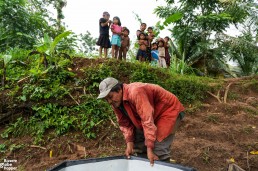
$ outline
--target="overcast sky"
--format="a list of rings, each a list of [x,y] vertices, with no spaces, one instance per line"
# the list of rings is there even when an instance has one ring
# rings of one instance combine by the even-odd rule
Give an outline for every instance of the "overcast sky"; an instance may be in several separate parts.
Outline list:
[[[139,15],[143,22],[147,22],[147,26],[154,26],[159,20],[153,12],[154,8],[160,5],[164,5],[165,4],[164,0],[125,0],[94,0],[96,1],[90,0],[67,0],[67,6],[63,8],[65,19],[63,20],[70,30],[71,30],[78,34],[81,33],[86,33],[87,29],[95,37],[99,37],[99,27],[98,22],[101,17],[104,11],[108,11],[111,16],[111,20],[114,16],[118,16],[121,20],[122,26],[125,26],[129,28],[131,35],[131,37],[135,36],[136,30],[140,28],[139,23],[135,18],[133,12]],[[167,31],[163,31],[160,36],[166,36],[170,33]]]

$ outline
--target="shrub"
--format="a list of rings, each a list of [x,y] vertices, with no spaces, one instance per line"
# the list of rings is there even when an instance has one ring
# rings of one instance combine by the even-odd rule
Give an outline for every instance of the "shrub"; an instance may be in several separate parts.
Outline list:
[[[127,83],[134,82],[141,82],[157,84],[178,96],[182,103],[191,103],[201,100],[205,97],[206,91],[210,89],[208,83],[214,80],[202,77],[181,75],[177,74],[171,74],[167,69],[154,68],[145,63],[130,63],[122,61],[110,60],[109,62],[84,69],[85,75],[84,83],[89,91],[94,94],[98,94],[98,88],[100,81],[107,77],[111,76],[121,81],[121,80]]]
[[[23,102],[32,102],[32,107],[30,109],[33,115],[28,117],[21,117],[9,125],[1,135],[4,138],[11,136],[19,136],[28,134],[34,136],[34,143],[43,143],[45,132],[52,131],[57,136],[64,134],[72,130],[81,132],[88,138],[94,138],[98,129],[100,124],[104,122],[114,115],[109,104],[101,100],[97,100],[98,88],[100,81],[109,76],[116,78],[121,81],[126,83],[137,82],[143,82],[157,84],[163,87],[177,96],[183,104],[187,104],[197,102],[201,100],[205,97],[206,91],[210,89],[208,82],[214,81],[211,79],[198,77],[173,74],[167,69],[153,68],[146,63],[117,61],[118,60],[109,60],[104,63],[95,63],[92,67],[80,68],[84,71],[82,76],[78,76],[74,73],[68,71],[68,66],[72,63],[68,60],[64,60],[56,66],[51,66],[46,70],[42,70],[43,66],[36,68],[37,62],[22,72],[18,74],[24,76],[29,75],[30,78],[21,86],[17,84],[12,87],[9,95],[20,99],[12,106],[16,106]],[[65,99],[67,95],[72,96],[74,86],[79,86],[84,87],[86,94],[82,95],[77,94],[75,98],[81,101],[79,105],[71,103],[66,104],[69,100]]]

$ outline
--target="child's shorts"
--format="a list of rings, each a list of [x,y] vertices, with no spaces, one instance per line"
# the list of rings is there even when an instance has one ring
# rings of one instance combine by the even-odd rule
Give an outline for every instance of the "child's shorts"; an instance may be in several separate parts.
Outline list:
[[[140,49],[139,48],[137,55],[138,60],[139,58],[139,56],[144,57],[146,59],[148,57],[147,52]]]
[[[120,47],[121,47],[121,37],[118,35],[112,35],[111,43],[112,45],[116,45]]]

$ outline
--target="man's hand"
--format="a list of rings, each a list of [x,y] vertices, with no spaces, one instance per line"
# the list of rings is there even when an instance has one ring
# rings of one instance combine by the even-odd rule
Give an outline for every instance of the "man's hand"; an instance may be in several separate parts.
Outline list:
[[[151,148],[147,148],[147,155],[151,165],[152,167],[154,164],[154,160],[159,160],[158,156],[157,156],[154,154],[152,149]]]
[[[128,157],[126,158],[130,158],[130,155],[133,154],[133,150],[134,144],[133,142],[129,142],[127,143],[127,147],[125,153],[125,155]]]

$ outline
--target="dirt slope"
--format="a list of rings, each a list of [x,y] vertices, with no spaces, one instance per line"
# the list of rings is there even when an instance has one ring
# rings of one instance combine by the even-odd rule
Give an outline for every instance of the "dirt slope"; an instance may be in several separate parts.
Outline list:
[[[258,151],[258,88],[257,77],[252,78],[240,79],[231,79],[225,80],[218,97],[217,92],[210,92],[207,99],[202,103],[187,105],[187,114],[182,123],[177,133],[172,148],[172,159],[176,160],[176,163],[189,166],[194,167],[201,171],[222,171],[227,170],[227,160],[233,157],[237,164],[245,170],[258,171],[258,155],[251,155],[250,151]],[[123,138],[114,120],[109,120],[103,127],[95,140],[90,140],[75,132],[71,132],[64,136],[46,139],[47,144],[42,147],[32,145],[32,141],[31,137],[14,138],[9,140],[12,144],[16,144],[17,149],[13,149],[12,152],[0,153],[0,164],[4,158],[13,159],[17,159],[17,165],[19,170],[34,171],[40,171],[48,168],[65,160],[70,160],[86,158],[111,156],[123,154],[125,146]],[[48,157],[51,150],[53,154],[53,158]],[[0,133],[3,131],[4,127],[0,125]],[[79,61],[78,65],[83,66],[83,62]],[[0,138],[0,143],[7,141]],[[226,104],[224,99],[220,97],[226,97]],[[18,148],[19,143],[23,146]],[[228,91],[226,87],[230,84]],[[49,138],[54,136],[45,136]],[[226,91],[227,97],[224,95]]]

